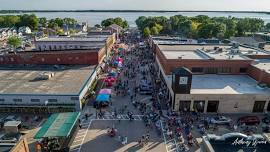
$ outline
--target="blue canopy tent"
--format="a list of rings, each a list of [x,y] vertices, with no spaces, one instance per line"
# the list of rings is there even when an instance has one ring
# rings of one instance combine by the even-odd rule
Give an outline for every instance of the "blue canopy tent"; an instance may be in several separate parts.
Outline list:
[[[94,103],[94,107],[96,108],[105,107],[109,105],[110,97],[110,95],[108,94],[98,94],[97,98],[96,96],[96,101]]]
[[[110,95],[108,94],[98,94],[97,98],[96,96],[96,101],[101,103],[102,102],[109,102],[110,98]]]
[[[108,76],[116,77],[117,75],[117,73],[113,71],[109,73]]]

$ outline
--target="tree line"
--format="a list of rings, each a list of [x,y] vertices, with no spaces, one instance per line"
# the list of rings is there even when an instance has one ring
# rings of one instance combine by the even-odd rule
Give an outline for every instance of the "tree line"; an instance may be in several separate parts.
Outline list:
[[[157,17],[147,17],[143,16],[139,17],[136,21],[138,28],[142,31],[144,36],[147,37],[150,35],[157,35],[161,34],[168,35],[175,35],[190,38],[213,38],[213,37],[222,39],[227,38],[234,36],[245,36],[248,34],[258,32],[262,30],[270,30],[270,25],[269,23],[265,25],[263,19],[253,18],[245,18],[223,17],[210,17],[203,15],[193,17],[189,17],[180,15],[176,15],[169,18],[163,16]]]
[[[39,24],[40,25],[43,27],[47,27],[55,29],[60,28],[62,28],[64,24],[73,25],[77,23],[77,22],[75,19],[71,18],[60,18],[48,19],[44,17],[38,18],[36,15],[32,14],[25,14],[21,15],[4,15],[0,16],[0,26],[1,28],[8,27],[15,27],[17,28],[23,26],[27,26],[33,30],[39,29],[38,28]]]

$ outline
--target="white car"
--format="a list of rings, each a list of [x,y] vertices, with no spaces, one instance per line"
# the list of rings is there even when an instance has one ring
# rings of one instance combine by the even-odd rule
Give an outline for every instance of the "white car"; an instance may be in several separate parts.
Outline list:
[[[229,122],[233,121],[231,119],[224,116],[217,116],[212,118],[211,118],[210,122],[213,124],[218,124],[222,125],[225,124],[226,125],[231,123]]]

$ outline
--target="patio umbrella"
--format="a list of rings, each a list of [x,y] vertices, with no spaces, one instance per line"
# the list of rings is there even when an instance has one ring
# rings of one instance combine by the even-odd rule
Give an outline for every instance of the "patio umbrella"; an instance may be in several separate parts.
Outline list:
[[[97,102],[109,102],[110,96],[109,94],[99,94],[96,99]]]
[[[111,92],[111,89],[101,89],[99,92],[99,94],[109,94],[110,96]]]

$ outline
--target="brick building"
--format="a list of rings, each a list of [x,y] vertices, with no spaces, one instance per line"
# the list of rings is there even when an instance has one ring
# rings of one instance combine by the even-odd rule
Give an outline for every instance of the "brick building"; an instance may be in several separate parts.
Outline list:
[[[164,92],[173,111],[195,110],[201,112],[235,113],[265,112],[270,110],[270,88],[270,62],[269,57],[270,53],[266,51],[238,45],[236,44],[231,45],[219,44],[164,44],[160,44],[156,41],[149,45],[153,49],[154,49],[156,61],[156,66],[159,71],[159,75],[163,83]],[[172,72],[176,70],[183,72],[175,74]],[[190,71],[191,75],[190,76],[186,76],[187,71]]]

